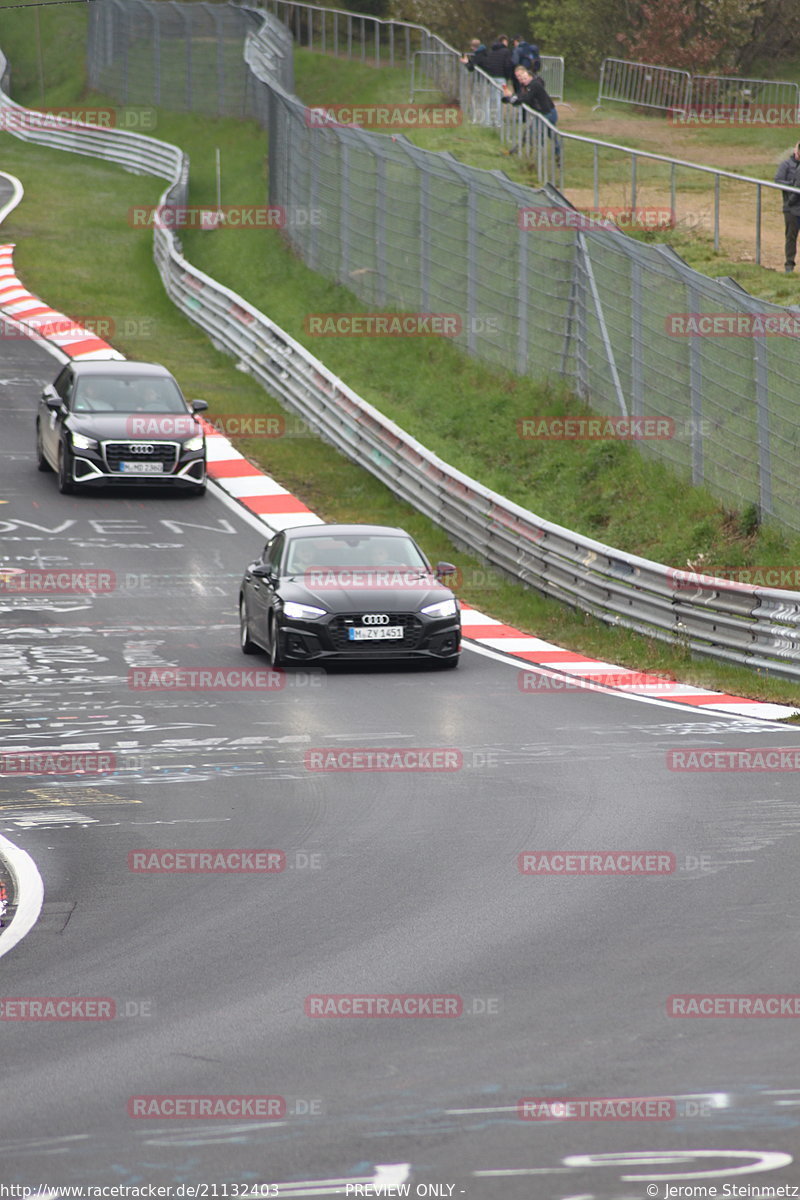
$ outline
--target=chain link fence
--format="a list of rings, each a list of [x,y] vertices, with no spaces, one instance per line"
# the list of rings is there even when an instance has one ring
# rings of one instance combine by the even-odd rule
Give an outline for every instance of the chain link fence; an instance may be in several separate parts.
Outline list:
[[[670,248],[634,241],[609,224],[589,222],[548,185],[536,191],[511,181],[501,173],[467,167],[448,155],[424,151],[397,134],[390,137],[343,125],[310,123],[307,109],[270,72],[284,30],[274,18],[230,7],[219,25],[226,31],[236,28],[247,68],[240,69],[236,105],[246,94],[248,115],[256,116],[269,133],[269,200],[290,215],[284,235],[312,269],[344,285],[371,309],[455,314],[460,322],[459,343],[479,359],[542,380],[564,380],[599,413],[667,420],[670,436],[638,443],[643,453],[657,458],[734,508],[757,504],[761,513],[792,529],[800,529],[795,476],[800,437],[800,403],[796,383],[800,369],[800,312],[757,301],[728,281],[710,279],[692,270]],[[105,48],[116,47],[119,55],[141,54],[147,43],[131,36],[167,6],[147,0],[106,0],[91,6],[90,70],[95,81],[99,65],[106,71],[104,89],[124,100],[134,99]],[[150,70],[138,72],[138,86],[149,80],[150,96],[137,92],[137,101],[156,101],[156,57],[160,61],[162,104],[166,77],[182,108],[196,91],[199,112],[220,101],[219,90],[196,88],[197,24],[187,22],[178,37],[182,10],[199,6],[172,3],[171,37],[149,42]],[[317,223],[293,222],[292,212],[318,211]],[[214,40],[204,42],[207,63],[222,51]],[[228,33],[218,35],[227,52]],[[518,433],[509,419],[509,439]]]

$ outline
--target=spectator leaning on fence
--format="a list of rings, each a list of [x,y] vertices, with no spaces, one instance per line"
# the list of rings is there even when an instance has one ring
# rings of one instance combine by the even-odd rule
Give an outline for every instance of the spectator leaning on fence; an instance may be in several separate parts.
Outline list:
[[[515,96],[509,83],[505,89],[501,102],[527,106],[545,117],[552,126],[557,124],[558,112],[540,77],[525,67],[519,65],[514,72],[520,89]],[[560,162],[560,142],[556,135],[554,145],[556,162]],[[548,129],[548,137],[553,137],[552,131]],[[526,114],[523,109],[523,121]]]
[[[783,191],[783,208],[785,227],[785,273],[793,273],[795,266],[798,232],[800,228],[800,193]],[[774,181],[780,184],[787,184],[794,187],[800,187],[800,142],[798,142],[793,151],[779,166]]]
[[[469,71],[473,71],[477,67],[484,70],[486,69],[486,58],[488,54],[487,48],[479,38],[472,38],[469,51],[462,55],[460,60],[462,64],[466,65]]]

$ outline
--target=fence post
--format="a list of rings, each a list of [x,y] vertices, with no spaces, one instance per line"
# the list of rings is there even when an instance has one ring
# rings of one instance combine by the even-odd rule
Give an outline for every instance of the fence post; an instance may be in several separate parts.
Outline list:
[[[644,368],[642,351],[643,347],[643,333],[642,272],[639,260],[634,257],[631,261],[631,416],[643,416],[643,394]]]
[[[386,211],[388,203],[386,177],[386,158],[379,151],[376,156],[376,191],[375,224],[376,256],[376,304],[383,306],[386,302],[387,281],[386,236]]]
[[[582,232],[578,232],[578,243],[582,254],[585,271],[593,301],[593,305],[600,329],[604,350],[611,374],[618,403],[623,417],[628,415],[627,405],[622,388],[606,323],[605,316],[595,278],[588,247],[586,235]]]
[[[702,363],[698,336],[692,335],[688,338],[689,348],[689,370],[692,456],[692,481],[695,486],[701,486],[704,480],[704,450],[702,432],[703,409],[702,402],[702,388],[703,382]],[[691,312],[696,313],[699,308],[699,298],[696,290],[690,283],[687,287],[687,298]]]
[[[430,289],[429,266],[431,253],[430,238],[430,177],[427,166],[422,162],[420,172],[419,214],[420,226],[420,307],[423,312],[429,311],[430,305]]]
[[[350,268],[350,261],[348,211],[348,198],[350,191],[350,175],[349,148],[341,133],[337,133],[340,147],[340,231],[340,257],[339,278],[340,282],[347,282]]]
[[[755,396],[757,416],[758,462],[760,509],[762,514],[771,515],[773,511],[772,480],[770,439],[770,424],[767,338],[756,336],[752,338],[754,348],[755,376]]]

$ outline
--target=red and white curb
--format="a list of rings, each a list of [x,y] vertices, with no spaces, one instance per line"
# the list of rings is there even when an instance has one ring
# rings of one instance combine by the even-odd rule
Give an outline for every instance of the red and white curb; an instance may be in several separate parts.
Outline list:
[[[470,607],[462,606],[462,635],[486,651],[499,653],[523,665],[528,664],[549,678],[548,690],[570,690],[583,688],[650,700],[658,700],[713,712],[772,721],[786,718],[798,711],[794,708],[710,691],[616,665],[592,659],[530,635]],[[202,420],[207,436],[207,470],[210,481],[248,513],[250,522],[273,531],[322,522],[305,504],[241,454],[208,420]],[[106,342],[75,325],[68,332],[43,333],[57,321],[69,321],[34,297],[18,281],[12,265],[13,245],[0,246],[0,310],[55,344],[64,353],[73,358],[124,358]]]
[[[90,359],[123,359],[122,355],[101,338],[63,314],[51,308],[25,288],[17,276],[13,264],[14,243],[0,245],[0,308],[5,316],[13,321],[15,329],[20,329],[55,344],[68,358],[85,360]]]

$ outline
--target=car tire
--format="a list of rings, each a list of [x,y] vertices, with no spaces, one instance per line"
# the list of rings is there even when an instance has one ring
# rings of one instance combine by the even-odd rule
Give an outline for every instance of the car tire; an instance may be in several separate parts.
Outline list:
[[[71,479],[71,456],[68,450],[62,442],[59,448],[58,463],[58,484],[59,492],[63,494],[73,494],[75,491],[75,486]]]
[[[281,668],[284,664],[284,658],[280,646],[280,638],[274,615],[271,613],[268,626],[269,632],[269,655],[270,665],[274,668]]]
[[[43,450],[41,436],[41,429],[40,424],[37,420],[36,427],[36,447],[37,469],[42,473],[52,472],[52,467],[44,455]]]
[[[250,638],[249,631],[249,625],[247,617],[246,604],[243,596],[240,596],[239,607],[240,637],[240,646],[243,654],[248,655],[253,655],[259,653],[261,648]]]

